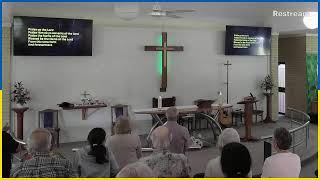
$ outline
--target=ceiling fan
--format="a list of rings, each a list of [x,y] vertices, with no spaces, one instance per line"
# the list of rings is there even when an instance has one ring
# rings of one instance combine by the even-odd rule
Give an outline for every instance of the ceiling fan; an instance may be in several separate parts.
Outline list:
[[[175,14],[183,13],[186,13],[195,12],[195,10],[189,9],[172,10],[162,10],[161,6],[159,4],[155,4],[152,9],[152,11],[148,14],[154,17],[164,17],[177,18],[181,18],[183,17]]]

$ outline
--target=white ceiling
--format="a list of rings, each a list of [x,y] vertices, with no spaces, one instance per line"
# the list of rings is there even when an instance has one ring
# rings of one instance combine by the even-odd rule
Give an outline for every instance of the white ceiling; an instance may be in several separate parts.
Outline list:
[[[314,11],[318,12],[318,4],[315,2],[288,2],[284,3],[280,2],[248,3],[243,2],[239,3],[223,3],[219,2],[203,3],[165,3],[159,3],[163,9],[169,10],[180,9],[193,9],[197,11],[194,13],[182,14],[184,18],[179,20],[165,19],[162,21],[169,22],[185,24],[186,23],[198,23],[235,24],[239,23],[239,25],[258,25],[275,26],[271,23],[277,22],[278,33],[279,32],[283,31],[280,29],[296,31],[305,29],[302,23],[301,17],[298,17],[283,19],[289,26],[286,28],[281,28],[282,24],[279,20],[272,16],[273,10],[284,11],[298,11],[303,12]],[[112,19],[114,24],[116,22],[119,24],[124,23],[128,23],[116,16],[113,8],[115,4],[111,2],[97,3],[55,3],[3,3],[3,23],[10,23],[12,16],[18,15],[29,16],[58,17],[93,19],[96,24],[102,24]],[[150,11],[155,3],[119,3],[116,5],[138,4],[140,10],[137,18],[132,22],[138,22],[141,24],[152,24],[156,19],[147,15]],[[294,29],[290,27],[289,23],[295,25]]]

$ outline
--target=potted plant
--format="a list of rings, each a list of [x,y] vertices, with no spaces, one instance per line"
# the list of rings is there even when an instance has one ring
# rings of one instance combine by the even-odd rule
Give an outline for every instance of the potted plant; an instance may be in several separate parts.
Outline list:
[[[272,111],[272,89],[274,85],[272,81],[272,79],[270,75],[267,75],[261,83],[260,86],[265,92],[264,94],[267,98],[267,113],[266,117],[263,122],[268,123],[274,123],[274,122],[271,117]]]
[[[271,93],[272,89],[274,85],[272,81],[272,79],[270,75],[267,75],[261,83],[260,86],[264,91],[265,89],[265,93]]]
[[[14,86],[14,90],[12,92],[12,97],[11,101],[15,103],[16,103],[17,108],[21,108],[24,107],[27,102],[30,101],[30,93],[24,86],[22,82],[22,81],[18,82],[15,82]]]

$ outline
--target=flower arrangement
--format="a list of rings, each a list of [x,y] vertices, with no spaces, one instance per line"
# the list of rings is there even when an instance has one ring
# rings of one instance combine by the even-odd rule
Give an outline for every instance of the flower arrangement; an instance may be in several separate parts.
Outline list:
[[[270,93],[274,85],[272,81],[272,79],[270,75],[267,75],[262,82],[261,81],[260,87],[266,91],[268,93]]]
[[[22,82],[22,81],[18,82],[15,82],[14,86],[14,90],[12,92],[12,96],[13,96],[11,100],[13,102],[22,106],[26,104],[31,98],[30,97],[30,92],[26,89],[25,88]]]

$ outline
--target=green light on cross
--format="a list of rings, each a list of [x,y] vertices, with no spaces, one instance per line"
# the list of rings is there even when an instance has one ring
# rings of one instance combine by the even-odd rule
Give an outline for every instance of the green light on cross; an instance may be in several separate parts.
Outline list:
[[[157,59],[157,71],[160,76],[162,76],[162,51],[157,51],[157,55],[156,53]],[[167,65],[168,70],[167,68],[168,74],[171,70],[171,61],[169,61],[171,55],[170,54],[169,52],[167,55],[167,63],[168,67]],[[160,35],[157,40],[157,41],[159,44],[159,46],[162,46],[162,35]]]

